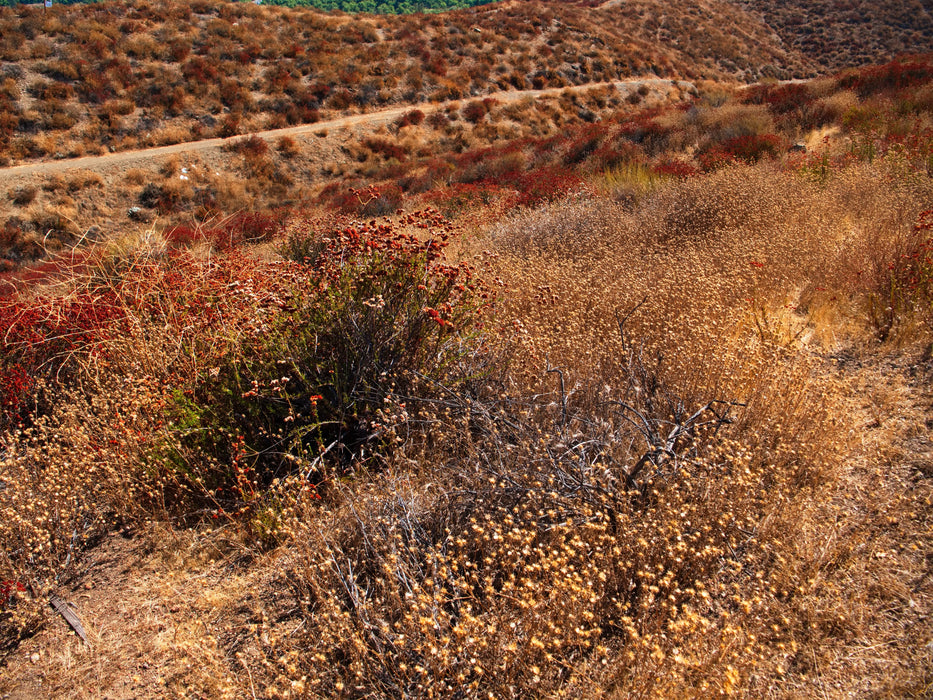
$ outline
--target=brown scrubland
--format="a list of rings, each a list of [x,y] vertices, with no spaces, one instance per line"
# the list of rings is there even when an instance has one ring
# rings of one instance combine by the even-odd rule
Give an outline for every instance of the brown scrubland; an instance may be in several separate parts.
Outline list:
[[[504,2],[443,15],[353,16],[212,0],[154,3],[140,2],[58,5],[49,10],[33,5],[0,8],[0,144],[5,163],[47,158],[59,158],[183,142],[318,121],[329,116],[372,110],[389,105],[475,97],[502,90],[573,86],[643,76],[753,80],[760,77],[789,78],[815,74],[815,64],[801,54],[784,50],[763,22],[723,1],[689,3],[658,21],[658,2],[630,2],[603,9],[572,2]]]
[[[717,63],[681,82],[626,92],[606,85],[537,99],[498,101],[477,94],[414,107],[392,123],[297,137],[237,136],[216,152],[171,157],[123,172],[89,170],[22,178],[2,192],[4,277],[0,305],[0,693],[7,697],[927,697],[933,684],[933,581],[930,570],[933,460],[933,62],[919,54],[801,82],[724,83]],[[484,36],[486,16],[552,12],[551,21],[597,22],[595,12],[650,13],[647,4],[503,3],[451,15],[396,19],[313,14],[315,21],[386,34],[415,26],[435,54],[428,27],[464,26],[454,37]],[[126,7],[126,22],[191,22],[188,33],[261,16],[255,5],[149,5]],[[61,598],[81,620],[85,642],[48,603]],[[275,9],[270,31],[286,31],[292,14]]]
[[[778,1],[772,0],[734,0],[739,5],[774,29],[788,49],[801,51],[812,58],[824,69],[836,70],[885,61],[894,56],[933,45],[933,8],[919,0],[805,0]]]

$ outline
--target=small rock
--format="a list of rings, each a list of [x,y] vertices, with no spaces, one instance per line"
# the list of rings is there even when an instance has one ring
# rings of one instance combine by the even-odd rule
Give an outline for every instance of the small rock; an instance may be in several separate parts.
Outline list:
[[[138,206],[128,208],[127,215],[131,220],[144,223],[148,223],[152,219],[150,212]]]

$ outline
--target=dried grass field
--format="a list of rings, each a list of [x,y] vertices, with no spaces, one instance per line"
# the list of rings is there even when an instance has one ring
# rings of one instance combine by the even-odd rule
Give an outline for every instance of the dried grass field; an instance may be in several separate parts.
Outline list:
[[[933,687],[933,510],[933,212],[933,68],[927,55],[801,83],[769,83],[741,89],[710,82],[630,99],[604,89],[501,104],[480,99],[407,112],[395,122],[343,135],[324,155],[307,150],[335,135],[268,143],[258,136],[233,139],[210,167],[180,158],[139,167],[120,182],[87,171],[9,187],[6,198],[4,295],[0,302],[0,695],[11,698],[758,697],[928,697]],[[95,205],[117,211],[133,204],[137,220],[106,234],[87,235]],[[49,600],[63,601],[81,624],[82,639]],[[55,222],[39,216],[52,207],[74,209]]]

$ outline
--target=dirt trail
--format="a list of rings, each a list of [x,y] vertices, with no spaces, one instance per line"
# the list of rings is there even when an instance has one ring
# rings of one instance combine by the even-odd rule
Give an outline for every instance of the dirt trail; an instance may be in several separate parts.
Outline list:
[[[138,150],[125,151],[102,155],[24,164],[0,169],[0,178],[8,179],[30,175],[60,173],[77,169],[99,170],[116,166],[127,166],[140,162],[180,153],[204,152],[218,149],[232,138],[216,138]],[[348,116],[314,123],[258,132],[255,135],[267,140],[273,140],[283,136],[299,136],[327,130],[347,128],[357,126],[376,126],[393,121],[405,113],[415,109],[438,109],[449,103],[426,103],[396,107],[376,112]],[[516,102],[524,99],[558,95],[568,90],[576,92],[605,88],[612,86],[624,97],[644,86],[657,91],[673,84],[671,80],[654,78],[589,84],[570,87],[520,91],[512,90],[449,102],[464,102],[469,100],[490,98],[505,102]],[[686,81],[672,81],[682,90],[694,89],[694,84]]]

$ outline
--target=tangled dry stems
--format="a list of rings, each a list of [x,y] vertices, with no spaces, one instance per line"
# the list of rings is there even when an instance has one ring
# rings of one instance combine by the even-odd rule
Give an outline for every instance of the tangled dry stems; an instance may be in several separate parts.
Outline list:
[[[381,422],[376,461],[326,450],[333,439],[316,440],[321,416],[307,413],[313,439],[262,475],[256,468],[262,449],[237,415],[260,408],[270,434],[287,425],[297,394],[282,393],[275,345],[295,370],[298,328],[283,292],[303,262],[259,262],[242,250],[204,258],[158,244],[111,250],[63,289],[32,300],[51,336],[30,356],[22,343],[8,348],[33,364],[38,381],[29,393],[40,412],[4,433],[4,487],[0,494],[3,580],[29,582],[27,592],[11,591],[3,621],[6,641],[36,628],[44,594],[64,578],[85,542],[118,522],[220,520],[236,531],[248,551],[280,551],[288,565],[274,584],[294,596],[288,633],[266,622],[254,626],[243,659],[252,683],[271,696],[447,696],[747,694],[806,666],[801,648],[819,643],[808,624],[839,625],[809,608],[814,560],[801,549],[813,508],[843,476],[855,449],[852,418],[824,355],[879,336],[870,306],[930,196],[928,182],[892,179],[882,164],[845,169],[822,181],[762,164],[723,169],[695,180],[661,183],[632,205],[586,196],[518,214],[459,244],[465,258],[478,251],[481,276],[503,284],[494,316],[480,329],[442,309],[425,277],[382,277],[364,264],[330,286],[356,328],[391,303],[394,282],[426,286],[414,312],[401,304],[403,324],[420,343],[447,320],[476,335],[435,372],[425,364],[441,347],[431,340],[387,386],[365,377],[360,392],[302,369],[303,397],[342,406],[345,430]],[[344,254],[386,228],[414,226],[409,252],[426,252],[424,230],[403,218],[320,240],[292,236],[281,249],[300,260]],[[92,290],[116,309],[77,344],[53,333]],[[886,342],[928,341],[928,327],[901,314]],[[213,440],[210,452],[189,438],[204,434]],[[856,272],[872,260],[880,278]],[[315,292],[299,308],[314,310]],[[310,325],[321,331],[329,312]]]

